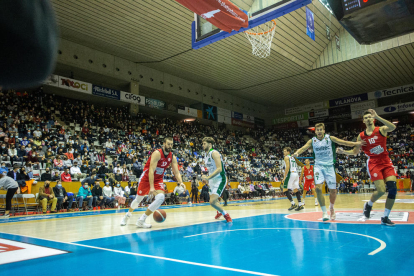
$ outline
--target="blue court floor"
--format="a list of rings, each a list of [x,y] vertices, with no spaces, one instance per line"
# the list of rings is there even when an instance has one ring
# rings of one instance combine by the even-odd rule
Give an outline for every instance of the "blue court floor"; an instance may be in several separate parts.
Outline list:
[[[271,214],[235,219],[231,225],[222,221],[168,229],[122,235],[71,243],[65,243],[0,233],[0,239],[20,242],[43,247],[61,250],[61,254],[47,257],[0,265],[0,276],[16,275],[117,275],[121,274],[132,275],[299,275],[414,275],[414,225],[397,225],[392,228],[375,224],[364,225],[354,224],[307,222],[287,219],[284,214]]]

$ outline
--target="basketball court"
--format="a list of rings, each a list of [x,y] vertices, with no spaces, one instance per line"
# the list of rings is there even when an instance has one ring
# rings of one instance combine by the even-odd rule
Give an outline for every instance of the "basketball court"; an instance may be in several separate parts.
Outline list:
[[[363,202],[369,199],[370,194],[339,194],[336,205],[337,221],[325,223],[321,222],[321,212],[319,206],[313,206],[313,198],[307,197],[305,210],[288,212],[289,202],[285,199],[231,201],[227,208],[234,221],[228,225],[224,220],[214,221],[215,210],[205,204],[196,204],[192,207],[182,205],[160,207],[168,213],[165,223],[157,223],[150,219],[154,227],[148,230],[138,229],[134,224],[144,209],[137,210],[127,226],[121,227],[119,223],[126,210],[115,210],[49,215],[23,216],[0,221],[0,263],[4,275],[13,275],[42,270],[47,263],[48,273],[67,275],[78,273],[96,275],[97,273],[107,275],[135,270],[141,266],[146,274],[175,275],[333,275],[362,275],[366,274],[385,275],[412,275],[414,264],[410,259],[414,251],[414,214],[413,210],[414,194],[399,193],[399,198],[394,207],[391,218],[397,225],[392,228],[380,225],[378,216],[383,214],[384,203],[376,203],[370,221],[361,221]]]

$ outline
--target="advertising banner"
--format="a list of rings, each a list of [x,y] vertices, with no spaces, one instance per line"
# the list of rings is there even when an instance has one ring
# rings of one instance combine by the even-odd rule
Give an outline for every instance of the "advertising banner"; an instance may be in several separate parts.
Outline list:
[[[120,100],[120,91],[118,90],[113,89],[100,86],[96,85],[93,85],[92,92],[92,94],[97,96],[104,97],[116,100]]]
[[[375,100],[370,100],[372,101],[368,101],[350,105],[351,109],[351,115],[352,119],[359,119],[363,117],[363,114],[366,110],[371,109],[375,109],[376,103],[375,105]]]
[[[306,29],[306,33],[311,39],[315,41],[315,36],[314,19],[314,15],[312,11],[307,7],[306,8],[306,23],[307,21]]]
[[[351,104],[368,100],[368,95],[367,93],[363,93],[363,94],[356,95],[340,98],[332,100],[329,101],[329,105],[330,107],[334,107],[338,106],[347,105]]]
[[[285,115],[289,115],[301,113],[313,110],[318,110],[326,108],[329,108],[329,102],[327,101],[323,102],[321,102],[304,105],[296,107],[289,108],[285,109]]]
[[[414,84],[410,84],[408,85],[402,86],[386,89],[382,90],[378,90],[373,92],[368,93],[368,99],[376,99],[386,97],[394,96],[402,94],[414,92]]]
[[[243,121],[254,123],[254,117],[252,116],[243,114]]]
[[[255,127],[254,123],[252,123],[240,120],[233,118],[231,120],[231,124],[235,126],[243,127],[248,128],[253,128]]]
[[[178,105],[178,113],[181,114],[193,117],[197,117],[197,109],[192,108],[184,106],[182,106]]]
[[[231,117],[230,118],[232,117],[232,112],[229,110],[223,108],[217,107],[217,114],[220,115],[227,117]]]
[[[351,119],[351,109],[349,105],[345,105],[347,106],[342,106],[334,108],[330,108],[329,111],[329,115],[328,119],[331,121],[333,121]]]
[[[59,76],[59,87],[62,88],[71,90],[84,93],[91,94],[92,94],[92,83],[89,83],[76,80]]]
[[[257,128],[264,128],[265,126],[265,121],[262,119],[255,117],[255,124]]]
[[[274,124],[279,124],[291,122],[294,122],[302,120],[307,120],[309,115],[308,112],[304,112],[304,113],[287,116],[276,118],[273,121]]]
[[[204,104],[203,105],[203,118],[208,120],[217,121],[217,107],[215,106]]]
[[[138,95],[127,92],[121,91],[120,96],[120,100],[124,102],[127,102],[140,105],[143,106],[145,106],[145,97],[143,96]]]
[[[296,121],[294,122],[285,123],[281,124],[273,125],[273,128],[278,129],[287,129],[298,128],[298,123]]]
[[[217,115],[218,120],[217,118],[217,120],[219,123],[232,124],[232,118],[227,116],[219,115]]]
[[[243,120],[243,114],[241,113],[232,111],[232,118],[238,119],[239,120]]]
[[[43,84],[51,86],[55,86],[58,87],[59,85],[59,76],[57,75],[53,75],[53,74],[49,76],[48,76],[46,80],[44,80]]]
[[[161,101],[156,99],[146,98],[145,100],[146,106],[151,107],[149,108],[161,109],[161,110],[165,109],[166,105],[164,101]]]
[[[398,104],[380,107],[379,107],[375,109],[378,115],[382,115],[394,113],[409,111],[413,111],[414,109],[414,102],[408,102],[406,103]]]

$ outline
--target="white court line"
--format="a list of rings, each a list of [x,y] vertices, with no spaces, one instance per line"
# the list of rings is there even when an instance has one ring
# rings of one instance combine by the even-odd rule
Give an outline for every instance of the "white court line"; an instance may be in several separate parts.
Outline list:
[[[386,243],[383,241],[377,238],[370,236],[357,233],[341,231],[324,229],[304,228],[251,228],[249,229],[241,229],[229,230],[221,231],[209,232],[198,234],[188,236],[184,236],[184,238],[192,237],[211,234],[216,233],[231,232],[240,231],[261,230],[310,230],[323,231],[334,232],[350,234],[361,236],[373,239],[379,242],[381,245],[379,248],[369,253],[368,255],[374,255],[379,252],[386,248]]]
[[[1,233],[4,234],[13,235],[15,236],[31,238],[48,241],[60,243],[77,246],[112,252],[124,254],[144,257],[148,258],[157,259],[174,262],[198,266],[218,269],[223,270],[238,272],[247,274],[265,276],[278,276],[278,275],[263,273],[245,270],[225,267],[193,262],[163,257],[144,254],[115,250],[111,249],[92,246],[80,244],[69,242],[62,242],[54,240],[39,238],[23,235],[10,234],[6,233]]]

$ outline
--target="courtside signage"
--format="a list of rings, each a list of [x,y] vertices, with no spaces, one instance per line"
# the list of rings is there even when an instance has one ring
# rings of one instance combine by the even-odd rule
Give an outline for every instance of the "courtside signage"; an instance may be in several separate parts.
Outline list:
[[[371,99],[376,99],[386,97],[394,96],[402,94],[414,92],[414,84],[410,84],[408,85],[402,86],[386,89],[382,90],[378,90],[373,92],[368,93],[368,98]]]

